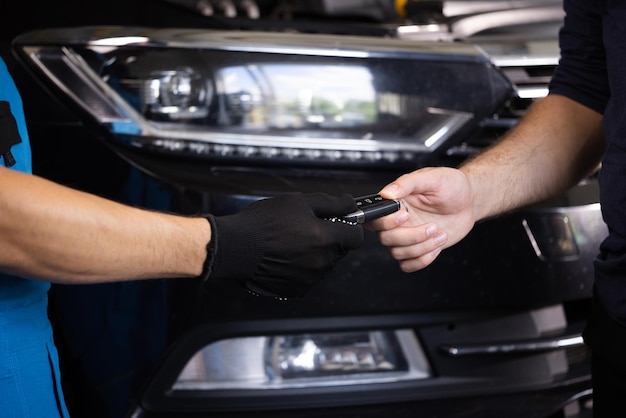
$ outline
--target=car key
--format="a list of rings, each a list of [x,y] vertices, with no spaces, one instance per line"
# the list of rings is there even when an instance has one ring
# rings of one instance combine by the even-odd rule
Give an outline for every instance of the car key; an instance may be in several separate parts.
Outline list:
[[[357,210],[349,214],[336,218],[343,222],[355,224],[361,224],[380,217],[388,215],[395,212],[400,209],[400,201],[386,199],[377,194],[373,194],[355,198],[355,202],[357,206]]]

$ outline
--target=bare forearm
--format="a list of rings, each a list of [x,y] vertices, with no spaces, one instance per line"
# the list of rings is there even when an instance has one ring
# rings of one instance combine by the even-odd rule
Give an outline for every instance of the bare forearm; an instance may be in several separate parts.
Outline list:
[[[3,238],[0,242],[0,271],[41,280],[68,283],[91,283],[121,280],[163,277],[192,277],[200,274],[206,254],[206,245],[211,236],[209,224],[204,219],[169,215],[137,209],[64,187],[40,178],[2,169],[0,173],[0,232]]]
[[[492,148],[466,163],[461,168],[468,176],[474,198],[474,212],[477,220],[497,215],[525,205],[532,204],[566,190],[591,173],[598,167],[604,147],[601,115],[565,97],[552,95],[535,104],[524,118],[505,138]]]

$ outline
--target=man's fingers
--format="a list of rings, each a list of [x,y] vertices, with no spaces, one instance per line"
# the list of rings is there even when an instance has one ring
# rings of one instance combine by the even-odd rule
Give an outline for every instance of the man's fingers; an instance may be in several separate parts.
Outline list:
[[[430,265],[437,257],[441,253],[442,249],[440,246],[439,248],[435,250],[420,257],[402,261],[399,262],[399,266],[403,272],[410,273],[420,270]]]
[[[433,223],[427,223],[416,227],[404,227],[379,230],[378,235],[381,244],[388,247],[408,247],[426,245],[432,245],[439,246],[444,245],[447,239],[447,235],[442,231]]]
[[[403,209],[401,209],[393,214],[392,214],[367,222],[364,226],[370,229],[377,231],[390,230],[398,227],[404,224],[408,220],[410,216],[408,212]]]
[[[393,258],[399,261],[419,258],[434,251],[442,249],[446,239],[445,234],[441,234],[435,238],[427,240],[423,242],[407,246],[395,247],[390,247],[389,250]]]
[[[400,262],[399,264],[401,269],[406,272],[411,272],[416,271],[430,265],[439,254],[447,242],[447,236],[445,232],[439,230],[435,224],[429,223],[418,227],[406,228],[398,228],[391,230],[384,230],[378,232],[379,239],[382,244],[388,247],[392,257]]]
[[[391,183],[385,186],[379,193],[383,197],[397,200],[405,198],[411,195],[418,195],[424,193],[430,193],[437,190],[441,187],[441,176],[431,174],[444,169],[440,168],[426,167],[404,174]]]

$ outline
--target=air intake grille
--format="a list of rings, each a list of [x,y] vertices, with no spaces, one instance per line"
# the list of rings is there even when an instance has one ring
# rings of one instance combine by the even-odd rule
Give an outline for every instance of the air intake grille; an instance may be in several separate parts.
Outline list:
[[[528,59],[524,58],[516,59],[507,58],[494,61],[516,88],[514,96],[508,101],[505,107],[495,114],[484,119],[478,132],[460,145],[448,150],[448,155],[456,160],[466,158],[478,152],[496,141],[509,129],[515,125],[534,101],[546,96],[548,92],[548,86],[557,64],[559,58]]]

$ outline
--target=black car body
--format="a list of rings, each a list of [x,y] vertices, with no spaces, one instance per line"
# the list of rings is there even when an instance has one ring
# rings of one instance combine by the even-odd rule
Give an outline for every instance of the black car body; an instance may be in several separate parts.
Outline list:
[[[78,4],[65,2],[18,5],[19,12],[34,19],[6,21],[3,53],[23,95],[37,175],[132,205],[187,214],[231,214],[257,199],[286,193],[313,192],[370,194],[405,172],[427,165],[455,165],[492,143],[513,126],[532,101],[542,96],[558,59],[556,38],[562,15],[559,2],[406,2],[403,17],[386,2],[214,2],[148,1]],[[67,401],[74,416],[97,417],[287,416],[362,417],[571,417],[589,414],[591,394],[588,355],[581,338],[593,282],[592,261],[606,230],[599,211],[595,178],[589,178],[561,198],[478,224],[465,240],[444,252],[432,266],[410,275],[402,272],[372,231],[366,231],[366,244],[340,262],[331,274],[302,299],[281,301],[255,296],[227,283],[186,280],[160,280],[88,286],[54,286],[50,294],[50,314],[61,356]],[[66,8],[75,6],[80,18],[73,18]]]

